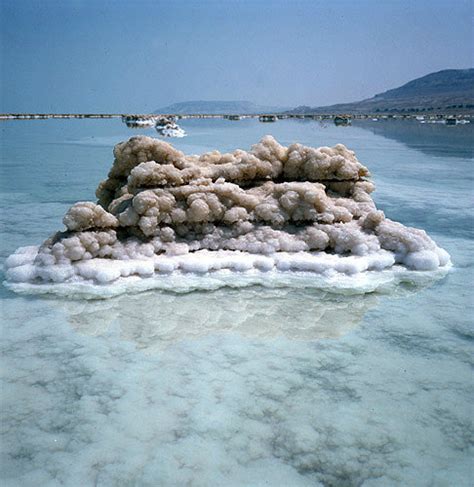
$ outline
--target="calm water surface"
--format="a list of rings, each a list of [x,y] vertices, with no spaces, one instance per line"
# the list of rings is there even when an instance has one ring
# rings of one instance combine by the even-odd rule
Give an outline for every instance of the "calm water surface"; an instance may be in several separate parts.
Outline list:
[[[451,255],[455,268],[445,279],[422,289],[403,288],[385,295],[344,296],[310,290],[253,288],[182,294],[152,292],[93,301],[18,296],[0,287],[2,334],[2,436],[1,479],[4,486],[347,486],[472,486],[473,380],[472,370],[473,316],[473,125],[451,127],[404,122],[359,122],[350,128],[310,121],[281,121],[270,125],[247,120],[239,121],[183,121],[189,136],[172,142],[187,153],[248,147],[270,132],[284,145],[296,141],[311,145],[346,144],[372,172],[377,188],[374,199],[390,218],[427,230]],[[77,200],[94,200],[94,190],[111,165],[113,144],[138,133],[154,135],[153,130],[132,131],[118,120],[50,120],[1,122],[0,223],[0,262],[19,246],[38,244],[60,227],[64,212]]]

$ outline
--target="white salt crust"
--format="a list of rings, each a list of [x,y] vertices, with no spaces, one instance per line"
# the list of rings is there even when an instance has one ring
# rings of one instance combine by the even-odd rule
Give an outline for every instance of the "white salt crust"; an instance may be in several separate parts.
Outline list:
[[[226,286],[239,287],[258,285],[273,287],[287,286],[323,289],[338,293],[353,294],[381,291],[401,282],[407,282],[417,285],[424,285],[432,280],[444,276],[450,267],[449,259],[441,266],[434,266],[428,271],[422,272],[410,270],[400,265],[395,265],[396,257],[393,253],[384,250],[365,256],[343,256],[321,252],[278,253],[267,255],[261,255],[235,251],[212,251],[202,250],[178,256],[156,255],[139,259],[115,260],[98,258],[68,264],[44,266],[34,264],[40,247],[22,247],[5,261],[6,286],[19,293],[50,293],[64,296],[90,298],[105,298],[129,292],[138,292],[151,289],[158,289],[177,292],[187,292],[198,289],[209,290]],[[440,255],[443,259],[446,255],[442,250]]]
[[[450,267],[450,257],[425,232],[390,220],[375,205],[370,195],[375,188],[367,168],[358,161],[354,153],[343,146],[313,148],[295,144],[285,148],[269,135],[248,152],[240,150],[225,155],[215,151],[199,156],[187,156],[163,141],[141,136],[119,144],[114,149],[115,160],[107,178],[97,189],[98,203],[79,202],[72,206],[63,219],[67,230],[52,236],[39,247],[27,247],[17,250],[5,263],[6,277],[12,289],[25,291],[33,286],[84,285],[107,286],[119,282],[123,284],[145,278],[156,282],[147,286],[169,288],[173,276],[198,276],[212,278],[212,286],[229,285],[231,280],[264,283],[270,280],[287,280],[289,274],[304,274],[306,280],[314,279],[312,286],[337,288],[343,280],[343,288],[358,287],[366,274],[382,273],[393,267],[398,269],[393,274],[399,277],[401,265],[407,270],[431,272]]]

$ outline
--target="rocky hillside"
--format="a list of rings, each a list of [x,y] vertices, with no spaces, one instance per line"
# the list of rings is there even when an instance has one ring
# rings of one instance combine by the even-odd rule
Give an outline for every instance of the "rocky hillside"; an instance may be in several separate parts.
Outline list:
[[[294,109],[289,113],[344,113],[415,112],[423,111],[444,112],[474,112],[474,69],[449,69],[430,74],[411,81],[397,88],[378,94],[371,98],[357,102],[318,107],[301,106]]]

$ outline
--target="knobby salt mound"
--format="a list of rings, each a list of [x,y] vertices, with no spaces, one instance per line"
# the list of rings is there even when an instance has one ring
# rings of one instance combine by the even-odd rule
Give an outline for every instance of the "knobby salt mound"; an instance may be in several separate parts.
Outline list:
[[[79,285],[137,281],[141,277],[153,277],[170,282],[170,274],[220,276],[228,285],[238,273],[254,283],[256,275],[271,280],[275,274],[308,273],[316,283],[325,278],[335,280],[350,276],[354,284],[369,271],[404,270],[432,271],[450,266],[449,254],[435,244],[425,232],[390,220],[376,208],[370,195],[375,188],[368,171],[345,146],[313,148],[298,144],[282,147],[272,136],[266,136],[249,151],[238,150],[224,155],[216,151],[197,156],[187,156],[169,144],[150,137],[138,136],[117,145],[114,150],[115,160],[106,180],[101,182],[96,192],[98,202],[77,202],[66,214],[63,221],[67,229],[52,236],[39,247],[22,247],[6,260],[6,275],[11,287],[21,290],[21,282],[40,286],[62,283]]]

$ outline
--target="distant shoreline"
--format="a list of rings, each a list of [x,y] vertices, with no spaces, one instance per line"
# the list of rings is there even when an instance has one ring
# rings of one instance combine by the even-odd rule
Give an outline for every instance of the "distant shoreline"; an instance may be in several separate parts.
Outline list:
[[[315,113],[296,114],[292,113],[238,114],[160,114],[94,114],[86,113],[82,114],[78,113],[54,114],[38,113],[6,113],[0,114],[0,120],[62,119],[105,119],[116,118],[143,119],[153,119],[161,117],[174,117],[178,119],[227,119],[236,120],[237,118],[257,118],[270,115],[280,119],[302,119],[329,120],[342,116],[351,119],[415,119],[418,117],[424,117],[433,119],[456,118],[460,119],[462,118],[469,119],[474,118],[474,113],[454,113],[450,111],[441,113],[420,112],[408,114],[394,113],[395,114],[381,113],[353,114],[329,113],[325,114]]]

